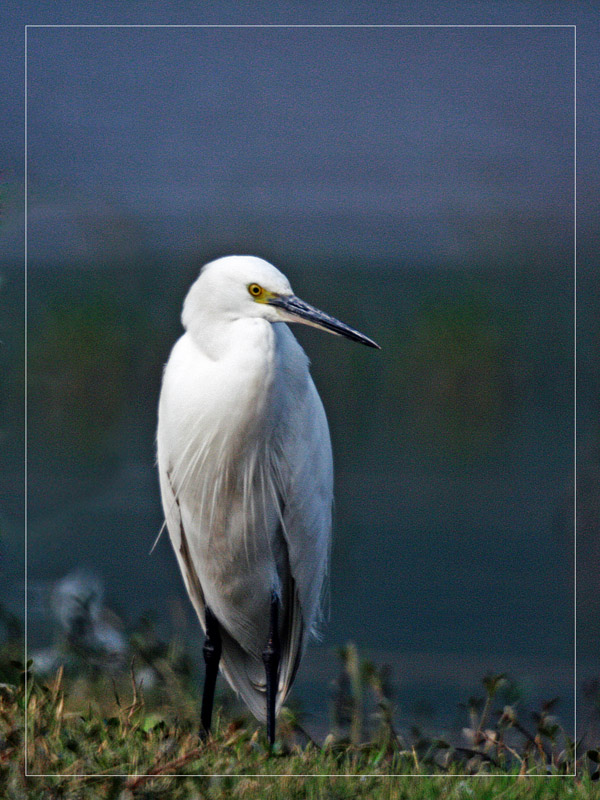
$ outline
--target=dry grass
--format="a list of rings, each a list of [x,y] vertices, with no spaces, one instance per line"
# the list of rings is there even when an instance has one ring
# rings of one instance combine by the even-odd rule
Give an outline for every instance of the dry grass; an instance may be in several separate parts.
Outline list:
[[[551,714],[551,704],[537,715],[535,728],[527,729],[513,707],[496,708],[504,677],[492,675],[484,680],[485,698],[469,703],[470,725],[465,732],[465,747],[426,737],[416,730],[405,736],[395,730],[385,674],[370,664],[362,664],[354,647],[344,649],[334,731],[320,746],[310,741],[290,710],[282,714],[277,745],[270,753],[263,729],[254,723],[217,712],[213,737],[202,743],[197,734],[197,700],[171,685],[172,702],[163,694],[148,702],[133,672],[118,685],[105,680],[94,687],[96,693],[104,685],[103,702],[81,710],[81,684],[68,682],[77,690],[76,711],[62,669],[45,685],[24,669],[14,684],[3,684],[0,693],[0,796],[9,800],[63,798],[94,798],[126,800],[133,798],[197,799],[202,798],[532,798],[600,798],[595,781],[598,753],[592,750],[576,759],[573,745]],[[362,701],[367,693],[378,708],[377,721],[365,734]],[[27,711],[27,731],[24,726],[25,707]],[[568,777],[577,770],[578,778]]]

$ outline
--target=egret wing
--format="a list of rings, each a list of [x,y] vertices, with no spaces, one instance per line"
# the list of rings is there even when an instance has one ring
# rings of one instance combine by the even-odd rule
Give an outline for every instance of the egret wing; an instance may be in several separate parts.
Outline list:
[[[308,359],[287,326],[277,326],[279,362],[279,398],[274,405],[280,410],[274,444],[276,481],[282,500],[282,531],[285,539],[290,570],[301,609],[306,637],[314,629],[322,610],[323,597],[327,584],[331,537],[331,522],[333,491],[333,469],[330,437],[325,411],[308,369]]]
[[[220,630],[222,642],[222,657],[220,667],[232,688],[241,696],[252,713],[261,721],[266,721],[266,685],[262,663],[246,651],[226,629],[222,624]],[[205,615],[205,599],[194,562],[193,552],[189,545],[178,502],[172,487],[168,469],[159,459],[159,473],[161,492],[167,527],[188,594],[204,631],[206,630]],[[276,706],[279,711],[283,697]]]
[[[308,377],[306,392],[289,417],[284,436],[284,449],[288,456],[284,461],[285,503],[283,509],[283,532],[286,539],[291,575],[294,582],[306,633],[315,632],[323,612],[322,608],[327,587],[331,541],[331,524],[333,489],[333,467],[329,431],[322,403],[311,378]]]
[[[190,599],[204,629],[205,628],[204,605],[204,598],[196,570],[194,566],[182,520],[178,503],[173,490],[167,465],[161,463],[159,458],[159,478],[162,502],[165,515],[165,520],[171,541],[184,581]]]

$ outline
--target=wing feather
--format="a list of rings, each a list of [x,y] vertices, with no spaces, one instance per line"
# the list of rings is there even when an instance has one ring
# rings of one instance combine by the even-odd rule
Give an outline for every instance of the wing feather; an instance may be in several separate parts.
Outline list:
[[[285,396],[292,399],[279,404],[285,411],[278,432],[275,450],[278,454],[275,467],[276,479],[284,499],[282,506],[282,528],[286,543],[291,575],[295,583],[306,635],[316,633],[319,622],[324,615],[323,604],[327,592],[332,522],[333,482],[333,465],[329,430],[323,405],[309,373],[305,370],[299,374],[287,375],[287,381],[282,383]],[[281,373],[286,374],[286,364],[297,363],[298,354],[290,354],[290,348],[297,349],[306,358],[298,343],[286,326],[281,326],[287,333],[282,362],[279,367]]]

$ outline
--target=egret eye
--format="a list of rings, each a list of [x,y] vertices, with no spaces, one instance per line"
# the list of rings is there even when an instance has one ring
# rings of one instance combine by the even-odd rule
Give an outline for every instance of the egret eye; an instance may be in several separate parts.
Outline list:
[[[248,286],[248,290],[251,295],[255,298],[259,297],[264,293],[262,287],[255,283],[253,283]]]

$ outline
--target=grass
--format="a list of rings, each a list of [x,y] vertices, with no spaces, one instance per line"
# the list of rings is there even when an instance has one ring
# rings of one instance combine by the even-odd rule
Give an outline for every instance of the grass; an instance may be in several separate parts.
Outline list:
[[[200,690],[194,679],[196,667],[178,637],[165,643],[150,621],[144,620],[128,635],[127,660],[102,651],[87,625],[77,625],[58,638],[54,651],[61,666],[42,681],[29,662],[26,668],[16,660],[22,650],[21,626],[5,614],[3,618],[8,637],[0,647],[0,799],[5,800],[51,800],[55,798],[96,800],[205,800],[225,798],[309,798],[382,800],[432,798],[516,798],[599,798],[600,751],[577,746],[555,717],[556,698],[533,711],[525,707],[517,685],[501,674],[483,678],[481,696],[470,698],[464,706],[465,728],[449,739],[428,735],[419,729],[397,730],[390,671],[362,659],[352,643],[339,650],[339,673],[332,696],[331,733],[321,742],[314,742],[302,725],[302,714],[286,706],[279,717],[276,746],[270,751],[263,726],[249,719],[226,692],[219,699],[212,736],[204,742],[198,735]],[[600,720],[600,692],[595,682],[588,692]],[[584,743],[589,748],[597,736],[591,732]]]
[[[489,675],[483,682],[485,697],[468,703],[470,720],[465,747],[424,736],[418,731],[401,735],[394,729],[385,673],[361,661],[351,645],[341,652],[341,680],[333,731],[320,746],[311,741],[290,709],[281,714],[276,747],[270,753],[262,726],[218,709],[212,738],[203,742],[197,735],[197,698],[168,675],[168,660],[161,666],[168,687],[146,699],[132,666],[129,678],[66,679],[62,667],[47,684],[37,680],[30,670],[13,668],[16,682],[0,685],[0,796],[9,800],[49,800],[53,798],[95,798],[122,800],[161,798],[188,800],[231,798],[373,798],[457,798],[600,798],[596,782],[599,753],[591,750],[576,759],[573,745],[546,708],[536,715],[536,728],[528,730],[512,708],[496,708],[505,678]],[[366,724],[356,700],[370,692],[378,707],[377,721],[363,741]],[[27,707],[27,737],[23,724]],[[25,778],[25,748],[29,775]],[[89,690],[87,702],[81,686]],[[577,771],[576,779],[564,774]]]

